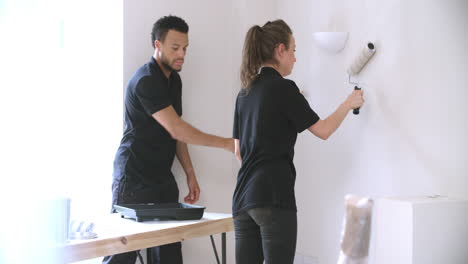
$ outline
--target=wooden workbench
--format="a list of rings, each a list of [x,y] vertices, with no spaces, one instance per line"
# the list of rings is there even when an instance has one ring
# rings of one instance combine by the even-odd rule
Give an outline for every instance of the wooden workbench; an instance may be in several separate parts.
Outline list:
[[[86,240],[73,240],[60,247],[59,251],[62,258],[67,263],[132,251],[143,249],[151,247],[183,241],[188,239],[222,233],[225,242],[225,233],[233,230],[233,222],[231,214],[207,213],[205,212],[202,219],[198,220],[176,221],[157,221],[159,220],[141,222],[137,222],[131,219],[120,218],[120,214],[112,214],[95,220],[95,230],[98,235],[98,238]],[[223,252],[226,246],[223,245]]]

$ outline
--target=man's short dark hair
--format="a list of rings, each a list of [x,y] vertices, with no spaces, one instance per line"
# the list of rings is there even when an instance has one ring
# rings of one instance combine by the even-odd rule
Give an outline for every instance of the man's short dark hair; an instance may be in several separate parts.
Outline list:
[[[155,40],[160,40],[158,41],[164,42],[166,36],[169,30],[175,30],[182,33],[188,33],[189,28],[187,23],[181,18],[176,16],[168,15],[170,16],[165,16],[161,18],[154,23],[151,35],[153,49],[155,46]]]

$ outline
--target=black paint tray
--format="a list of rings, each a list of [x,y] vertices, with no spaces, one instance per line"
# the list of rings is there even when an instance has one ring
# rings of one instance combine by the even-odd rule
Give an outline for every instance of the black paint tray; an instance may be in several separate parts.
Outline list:
[[[202,218],[204,211],[205,207],[193,205],[182,203],[147,203],[145,204],[124,204],[114,205],[114,209],[121,214],[121,218],[122,217],[132,218],[139,222],[147,220],[152,220],[156,218],[161,219],[186,220],[197,220]]]

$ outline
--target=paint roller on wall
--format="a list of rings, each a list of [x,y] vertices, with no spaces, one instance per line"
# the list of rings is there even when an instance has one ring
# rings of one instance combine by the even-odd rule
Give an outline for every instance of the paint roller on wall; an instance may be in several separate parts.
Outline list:
[[[376,51],[375,46],[372,42],[368,42],[366,46],[355,59],[348,69],[347,72],[349,75],[349,83],[355,84],[357,85],[353,88],[356,90],[361,90],[361,88],[356,84],[359,84],[351,81],[351,77],[359,74],[367,63],[372,58]],[[358,115],[360,109],[358,108],[353,110],[353,114]]]

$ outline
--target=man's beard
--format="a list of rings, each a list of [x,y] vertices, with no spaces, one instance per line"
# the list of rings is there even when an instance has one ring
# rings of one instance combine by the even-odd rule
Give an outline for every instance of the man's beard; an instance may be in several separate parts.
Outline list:
[[[170,65],[163,55],[161,55],[161,63],[164,68],[169,71],[173,71],[180,72],[182,68],[177,70],[171,67]]]

